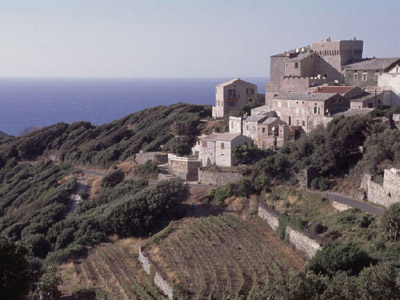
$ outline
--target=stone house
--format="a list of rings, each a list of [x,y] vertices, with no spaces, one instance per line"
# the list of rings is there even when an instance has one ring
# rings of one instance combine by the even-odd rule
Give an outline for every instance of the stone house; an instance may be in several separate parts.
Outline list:
[[[289,129],[288,125],[277,117],[269,117],[262,122],[258,123],[257,128],[257,137],[256,142],[257,146],[261,149],[275,149],[283,146],[284,142],[289,139]]]
[[[347,65],[343,67],[346,85],[353,85],[361,87],[373,87],[378,86],[378,80],[381,75],[390,71],[399,64],[400,58],[374,58],[370,59],[365,59],[359,62],[354,63]]]
[[[350,101],[350,108],[375,108],[382,107],[383,105],[384,93],[382,92],[375,92],[371,93],[367,92],[363,92],[363,93],[357,96],[358,97],[353,97]]]
[[[350,104],[349,100],[342,96],[334,93],[311,93],[307,94],[303,93],[289,93],[285,94],[280,94],[272,99],[272,107],[276,112],[279,118],[290,126],[295,126],[301,128],[303,132],[308,133],[319,125],[321,124],[325,124],[325,116],[329,116],[336,111],[345,110],[349,108]]]
[[[257,138],[257,125],[262,122],[269,117],[277,117],[276,111],[265,112],[265,113],[248,116],[246,114],[243,116],[243,120],[239,117],[235,117],[229,116],[229,133],[240,133],[250,138],[255,142]]]
[[[240,145],[248,145],[252,144],[252,140],[246,136],[235,133],[214,133],[207,136],[200,137],[195,147],[200,150],[198,152],[198,157],[201,161],[203,167],[210,165],[213,165],[229,167],[236,165],[236,160],[232,153],[233,148]]]
[[[379,75],[378,80],[378,87],[382,89],[384,93],[384,97],[383,104],[386,106],[391,106],[400,105],[400,63],[396,63],[388,72],[383,74]]]
[[[266,83],[265,104],[271,106],[272,98],[280,93],[296,92],[297,93],[301,92],[305,93],[309,88],[332,82],[344,82],[344,77],[342,73],[342,67],[350,63],[362,59],[363,45],[363,41],[354,39],[348,40],[331,41],[328,37],[325,41],[317,42],[313,42],[311,46],[302,47],[279,54],[270,57],[270,77],[271,81]]]
[[[216,86],[216,104],[212,108],[212,116],[215,118],[221,118],[242,107],[246,104],[250,102],[257,101],[258,97],[256,85],[245,81],[238,78],[220,84]]]

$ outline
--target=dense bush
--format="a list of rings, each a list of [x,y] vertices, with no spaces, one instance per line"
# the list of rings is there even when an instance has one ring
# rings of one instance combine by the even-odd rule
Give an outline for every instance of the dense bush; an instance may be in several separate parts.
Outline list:
[[[259,149],[256,145],[241,145],[234,147],[232,151],[232,155],[236,158],[238,164],[252,164],[257,161],[271,154],[272,152],[268,150],[263,150]]]
[[[11,299],[20,300],[25,299],[29,291],[30,285],[32,282],[32,278],[29,269],[28,253],[27,249],[20,245],[14,243],[8,239],[0,236],[0,299]]]
[[[372,262],[371,257],[357,245],[351,242],[343,243],[335,242],[325,244],[322,250],[317,252],[317,254],[309,261],[308,268],[310,270],[317,274],[332,276],[338,271],[342,271],[349,275],[356,275],[360,273],[363,268],[369,266]]]
[[[389,208],[385,210],[384,214],[381,219],[381,223],[384,231],[386,234],[387,239],[393,241],[398,241],[400,237],[400,203],[393,203],[395,204],[391,204]]]
[[[124,180],[125,176],[124,172],[120,170],[116,170],[109,172],[102,180],[102,187],[113,187],[115,186]]]
[[[149,178],[154,178],[158,176],[159,170],[158,166],[150,160],[147,160],[144,165],[139,166],[134,169],[134,174],[137,176]]]
[[[214,193],[214,199],[218,205],[224,205],[224,200],[232,196],[241,197],[248,197],[253,193],[261,191],[264,178],[260,178],[257,187],[249,177],[243,177],[243,178],[233,182],[229,183],[217,188]],[[267,179],[264,180],[267,182]]]
[[[295,274],[292,273],[277,279],[273,284],[269,284],[260,290],[254,292],[252,299],[263,300],[261,299],[279,300],[318,299],[325,300],[338,299],[336,300],[372,299],[377,300],[400,299],[400,292],[399,275],[394,266],[388,263],[381,263],[377,265],[368,267],[362,270],[359,276],[350,276],[343,272],[338,272],[331,277],[328,277],[321,274],[315,274],[309,271],[302,272]]]

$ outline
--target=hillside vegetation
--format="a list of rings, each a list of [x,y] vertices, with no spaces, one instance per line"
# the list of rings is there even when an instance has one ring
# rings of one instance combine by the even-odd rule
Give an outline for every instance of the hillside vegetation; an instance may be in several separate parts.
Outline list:
[[[295,258],[283,250],[285,248],[268,228],[260,224],[256,221],[252,222],[246,221],[232,215],[225,215],[216,217],[208,217],[171,225],[162,232],[152,238],[144,247],[144,251],[148,252],[153,260],[168,276],[169,282],[177,285],[177,299],[255,299],[254,294],[261,285],[270,284],[285,274],[291,269],[300,269],[304,262],[301,258]]]
[[[48,156],[52,154],[64,161],[87,165],[92,165],[105,168],[114,164],[119,160],[124,160],[141,150],[146,151],[159,150],[162,145],[163,149],[182,154],[188,154],[195,137],[199,133],[198,128],[201,118],[211,115],[211,107],[180,103],[169,106],[160,106],[139,111],[119,120],[100,126],[94,126],[87,122],[79,122],[71,124],[61,123],[40,129],[20,137],[0,140],[0,169],[6,161],[12,158],[19,160],[34,160],[43,155]]]

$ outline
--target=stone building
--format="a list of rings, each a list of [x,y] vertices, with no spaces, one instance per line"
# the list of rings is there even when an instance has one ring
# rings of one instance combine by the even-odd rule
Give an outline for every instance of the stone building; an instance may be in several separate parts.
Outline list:
[[[382,185],[373,181],[372,180],[371,175],[367,174],[364,177],[361,184],[361,188],[362,188],[366,191],[368,200],[369,201],[383,205],[387,207],[396,202],[400,202],[400,170],[393,168],[389,169],[385,169],[384,172],[383,184]]]
[[[287,124],[280,119],[276,117],[268,117],[262,122],[258,123],[257,128],[257,137],[256,142],[257,146],[261,149],[274,149],[282,147],[285,141],[289,140],[289,128]]]
[[[347,99],[351,100],[351,99],[360,95],[364,93],[364,90],[358,87],[354,86],[333,85],[322,85],[324,86],[319,86],[314,88],[310,88],[309,91],[315,93],[331,93],[338,94],[342,96]]]
[[[389,72],[394,69],[400,63],[400,58],[373,58],[371,59],[365,59],[359,62],[354,63],[344,66],[343,71],[344,71],[345,81],[346,85],[353,85],[361,87],[373,87],[378,86],[378,82],[379,76]]]
[[[353,97],[350,101],[350,108],[378,108],[383,106],[384,93],[382,92],[376,92],[378,91],[370,93],[371,92],[364,92],[356,97]]]
[[[270,105],[273,97],[280,93],[297,92],[306,92],[309,88],[332,82],[344,82],[344,78],[342,72],[342,67],[352,62],[362,59],[363,45],[363,41],[354,39],[350,40],[331,41],[329,37],[325,41],[315,42],[310,46],[300,48],[271,56],[270,61],[270,77],[271,81],[266,83],[265,104]]]
[[[269,117],[277,117],[276,111],[271,111],[265,113],[248,116],[244,115],[242,121],[241,117],[234,117],[230,116],[229,121],[229,133],[240,133],[250,138],[255,142],[257,138],[257,128],[258,124],[263,122]]]
[[[216,103],[212,110],[212,116],[215,118],[221,118],[240,108],[246,104],[250,102],[254,102],[258,100],[257,87],[256,85],[245,81],[238,78],[220,84],[216,86]]]
[[[203,167],[210,165],[224,166],[229,167],[236,165],[236,160],[232,153],[233,148],[240,145],[248,145],[252,144],[252,140],[249,138],[243,135],[232,133],[214,133],[207,136],[200,137],[198,142],[196,146],[199,150],[198,157],[201,161]]]
[[[349,108],[350,104],[349,100],[339,94],[331,93],[288,93],[284,94],[280,94],[272,99],[272,109],[276,112],[280,119],[290,126],[295,126],[301,128],[303,132],[308,133],[319,125],[326,125],[324,116],[329,116],[335,112],[345,110]]]

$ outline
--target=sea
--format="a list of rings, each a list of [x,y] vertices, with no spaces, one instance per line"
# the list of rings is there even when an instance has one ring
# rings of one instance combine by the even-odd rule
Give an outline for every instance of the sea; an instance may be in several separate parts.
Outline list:
[[[0,78],[0,131],[16,136],[24,129],[32,126],[37,127],[42,127],[61,122],[72,123],[78,121],[88,121],[95,125],[99,125],[119,119],[131,113],[150,107],[161,105],[168,105],[179,102],[215,105],[215,86],[233,78],[147,78],[121,79],[87,78],[83,79],[71,78]],[[264,93],[267,77],[247,77],[242,79],[258,85],[258,93]]]

